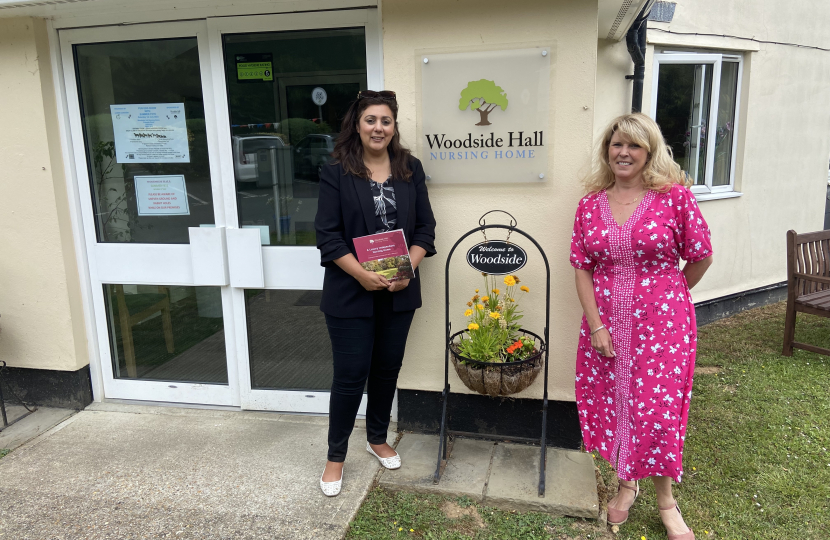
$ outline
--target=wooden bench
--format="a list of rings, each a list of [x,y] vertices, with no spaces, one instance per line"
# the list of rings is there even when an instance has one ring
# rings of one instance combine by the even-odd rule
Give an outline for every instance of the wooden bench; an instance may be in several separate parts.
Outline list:
[[[793,347],[830,356],[830,349],[794,341],[796,321],[796,313],[800,312],[827,318],[830,318],[830,230],[799,234],[791,230],[787,232],[787,256],[788,296],[784,334],[783,355],[792,357]]]

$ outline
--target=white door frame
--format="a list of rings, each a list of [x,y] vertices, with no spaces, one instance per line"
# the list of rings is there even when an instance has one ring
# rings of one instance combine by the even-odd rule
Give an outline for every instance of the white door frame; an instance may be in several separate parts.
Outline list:
[[[227,96],[227,90],[222,38],[223,34],[256,33],[333,28],[364,27],[365,31],[367,66],[367,83],[369,88],[382,88],[382,40],[379,21],[375,10],[351,10],[344,11],[207,19],[215,96]],[[329,408],[329,391],[303,391],[252,389],[247,329],[244,287],[232,287],[234,315],[237,327],[235,356],[239,359],[237,376],[240,387],[240,403],[243,409],[269,410],[326,414]],[[319,252],[315,246],[260,247],[259,252],[238,253],[239,262],[244,266],[262,265],[263,285],[256,284],[250,288],[322,290],[324,272],[319,263]],[[223,178],[234,178],[233,161],[230,130],[226,127],[219,131],[219,159]],[[228,229],[238,228],[235,185],[231,182],[225,182],[228,218]],[[230,116],[226,99],[217,101],[216,115],[219,125],[230,126]],[[364,414],[366,401],[364,397],[358,414]]]
[[[77,44],[193,37],[197,40],[205,111],[215,110],[215,102],[212,90],[206,21],[187,21],[132,26],[65,30],[60,32],[60,45],[70,132],[73,143],[72,159],[78,184],[78,192],[89,270],[93,312],[90,318],[98,336],[97,349],[104,396],[123,399],[239,406],[239,395],[234,342],[235,330],[233,324],[230,291],[224,286],[221,291],[228,372],[228,385],[122,379],[114,378],[103,288],[105,283],[176,285],[195,286],[190,244],[131,244],[99,243],[97,239],[93,203],[88,171],[74,61],[73,46]],[[209,162],[215,223],[219,227],[225,226],[225,209],[217,159]],[[218,143],[215,116],[206,112],[205,120],[209,155],[216,155]]]
[[[56,29],[59,23],[48,22],[55,88],[59,112],[59,125],[84,302],[94,400],[106,398],[235,406],[250,409],[320,413],[328,413],[328,392],[251,390],[244,294],[244,288],[221,287],[229,385],[197,384],[115,379],[113,375],[103,288],[105,282],[129,283],[141,268],[132,268],[125,276],[112,261],[137,248],[154,264],[143,265],[148,279],[134,280],[143,284],[193,285],[190,245],[104,244],[97,242],[81,122],[72,45],[76,44],[185,37],[196,37],[198,42],[209,154],[218,158],[210,161],[216,227],[238,228],[236,201],[222,46],[222,34],[364,26],[366,35],[367,79],[369,88],[383,88],[382,38],[379,8],[357,10],[211,18],[193,21],[147,23],[128,26]],[[265,247],[261,249],[264,289],[320,289],[323,284],[317,249],[313,247]],[[296,272],[297,267],[313,270],[308,272]],[[364,412],[365,398],[360,413]]]

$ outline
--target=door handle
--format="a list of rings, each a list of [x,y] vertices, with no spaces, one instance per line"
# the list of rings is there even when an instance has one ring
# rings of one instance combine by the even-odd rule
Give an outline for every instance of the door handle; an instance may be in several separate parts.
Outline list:
[[[201,286],[225,286],[229,284],[228,263],[225,231],[225,227],[188,227],[190,242],[190,250],[194,285]]]
[[[227,253],[230,276],[230,286],[240,288],[264,288],[264,274],[263,270],[261,234],[259,228],[226,229],[227,243]]]

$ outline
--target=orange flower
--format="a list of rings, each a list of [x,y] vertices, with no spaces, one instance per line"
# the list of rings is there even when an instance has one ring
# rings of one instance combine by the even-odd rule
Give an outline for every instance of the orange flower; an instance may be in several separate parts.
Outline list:
[[[482,302],[488,302],[489,300],[489,296],[482,296],[481,299]]]

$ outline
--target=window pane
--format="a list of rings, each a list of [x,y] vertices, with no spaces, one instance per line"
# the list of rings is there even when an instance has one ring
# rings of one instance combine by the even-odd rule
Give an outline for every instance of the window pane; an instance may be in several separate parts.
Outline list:
[[[245,290],[252,388],[270,388],[316,390],[329,390],[333,374],[331,345],[323,313],[319,309],[322,291],[288,290]]]
[[[104,288],[110,334],[114,376],[118,379],[133,379],[228,384],[228,379],[220,287],[195,287],[107,284]]]
[[[734,143],[734,123],[737,98],[738,62],[723,62],[722,66],[717,115],[717,123],[715,135],[715,156],[713,178],[713,186],[729,185],[731,181],[731,167]]]
[[[214,216],[198,51],[196,38],[171,39],[76,45],[75,52],[82,119],[98,240],[102,242],[164,243],[189,243],[188,228],[214,223]]]
[[[706,141],[707,129],[706,124],[709,119],[713,65],[709,64],[671,64],[661,63],[659,73],[656,120],[660,126],[667,143],[672,150],[674,158],[683,170],[692,177],[697,185],[705,185]]]
[[[241,226],[268,227],[269,234],[265,236],[271,245],[316,245],[314,225],[319,190],[318,169],[329,160],[342,119],[349,104],[366,85],[366,46],[363,28],[336,29],[224,35],[224,48],[239,218]],[[313,99],[312,92],[319,87],[325,91],[325,101]]]

